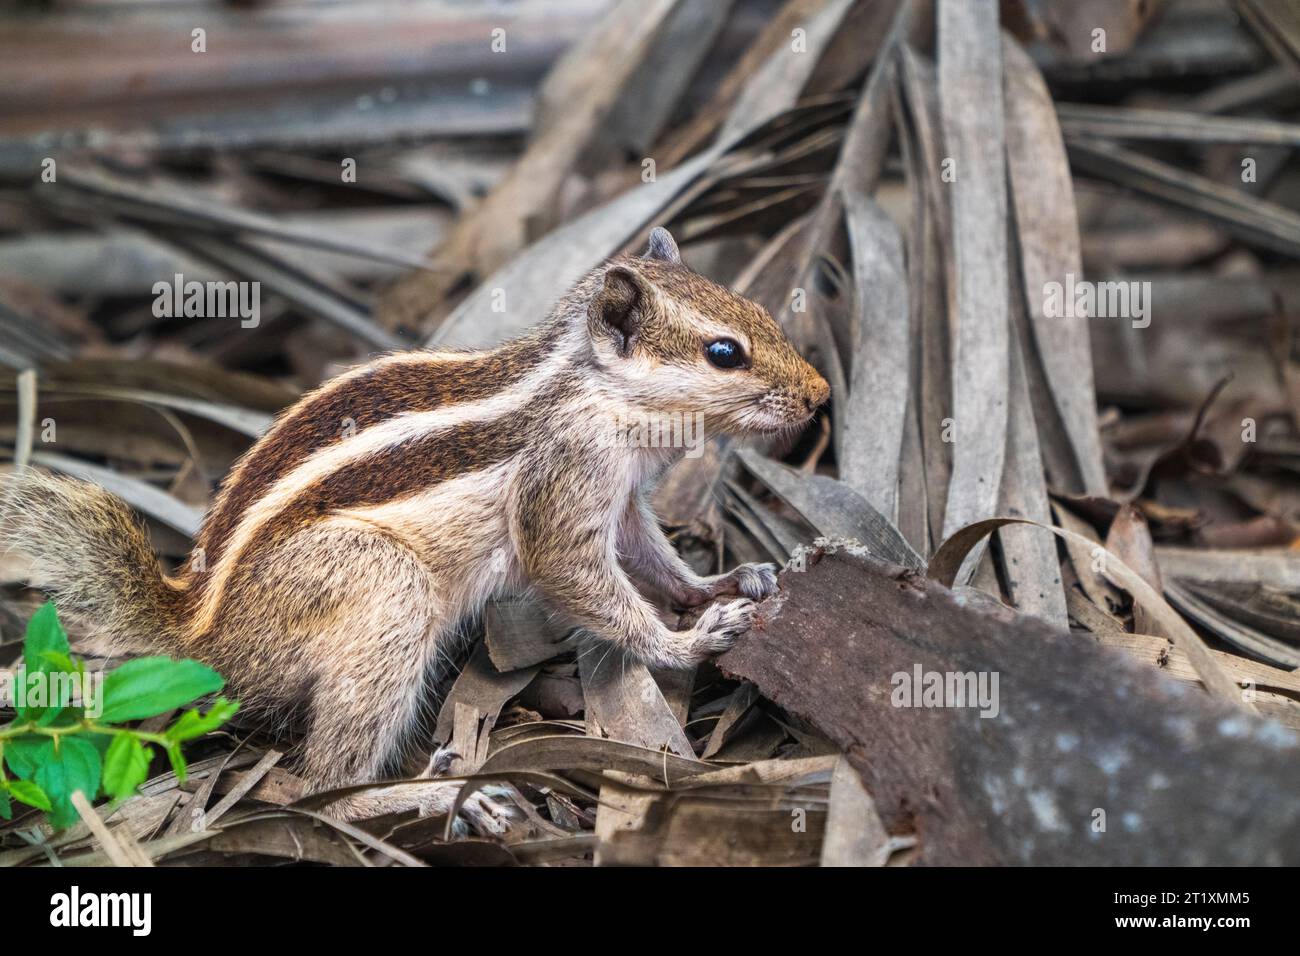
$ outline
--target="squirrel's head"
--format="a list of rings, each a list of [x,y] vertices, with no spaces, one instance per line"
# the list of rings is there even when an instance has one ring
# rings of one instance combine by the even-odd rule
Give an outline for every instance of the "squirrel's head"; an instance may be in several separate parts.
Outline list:
[[[621,256],[610,261],[592,277],[594,284],[587,317],[595,358],[606,374],[615,379],[631,404],[655,413],[703,415],[706,429],[735,434],[782,431],[806,424],[829,395],[828,382],[801,356],[765,308],[691,271],[683,263],[674,239],[660,226],[651,232],[647,250],[641,257]]]

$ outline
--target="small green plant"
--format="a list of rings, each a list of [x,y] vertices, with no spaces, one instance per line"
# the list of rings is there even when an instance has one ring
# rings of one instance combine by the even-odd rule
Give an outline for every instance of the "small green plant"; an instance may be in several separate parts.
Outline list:
[[[198,661],[153,657],[133,659],[105,674],[88,674],[82,661],[71,656],[66,634],[50,601],[33,614],[25,635],[23,661],[9,688],[16,713],[14,721],[0,726],[0,818],[11,819],[14,801],[43,810],[54,828],[63,829],[79,819],[70,798],[79,790],[90,800],[101,794],[116,803],[132,795],[147,776],[156,745],[165,752],[178,779],[183,780],[187,769],[180,745],[215,729],[236,713],[239,703],[218,697],[205,714],[196,709],[186,710],[162,732],[144,732],[120,725],[179,708],[224,687],[224,678]]]

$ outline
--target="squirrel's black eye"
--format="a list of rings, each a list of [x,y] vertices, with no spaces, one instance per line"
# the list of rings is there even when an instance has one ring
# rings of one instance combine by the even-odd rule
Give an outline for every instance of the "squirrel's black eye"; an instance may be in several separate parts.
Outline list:
[[[705,350],[707,359],[716,367],[723,369],[732,369],[744,366],[746,361],[742,348],[735,340],[724,338],[707,343]]]

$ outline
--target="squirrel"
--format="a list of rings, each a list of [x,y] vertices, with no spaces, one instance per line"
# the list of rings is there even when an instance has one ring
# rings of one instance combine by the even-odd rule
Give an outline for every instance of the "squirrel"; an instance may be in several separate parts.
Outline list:
[[[643,256],[617,255],[582,278],[538,327],[488,351],[413,350],[388,354],[327,381],[288,408],[232,467],[205,517],[194,552],[176,574],[164,574],[140,520],[126,503],[98,486],[29,469],[13,474],[2,543],[34,558],[33,583],[54,594],[57,605],[115,648],[199,659],[223,673],[245,707],[276,720],[297,712],[308,718],[297,765],[311,793],[389,778],[418,722],[427,677],[492,595],[529,588],[570,622],[657,667],[686,667],[729,648],[752,622],[755,603],[776,590],[775,566],[751,563],[712,577],[699,576],[683,561],[660,528],[647,499],[655,481],[682,451],[638,439],[638,423],[702,418],[706,433],[771,434],[800,429],[829,397],[829,387],[763,307],[689,270],[668,230],[654,228]],[[342,799],[330,810],[348,818],[409,808],[441,812],[454,802],[456,788],[444,783],[424,792],[416,784]],[[709,605],[689,630],[671,631],[633,583],[634,578],[687,608],[732,595],[740,600]],[[479,791],[465,805],[475,826],[493,830],[497,811]]]

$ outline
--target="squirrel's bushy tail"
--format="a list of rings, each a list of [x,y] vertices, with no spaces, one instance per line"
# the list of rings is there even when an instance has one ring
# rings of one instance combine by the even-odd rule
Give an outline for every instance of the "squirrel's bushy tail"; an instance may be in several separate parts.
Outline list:
[[[60,614],[83,625],[99,651],[106,653],[179,653],[184,631],[188,589],[183,581],[166,579],[141,521],[123,500],[94,484],[28,468],[0,477],[0,545],[6,552],[15,551],[31,559],[30,584],[52,594]]]

